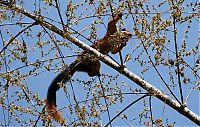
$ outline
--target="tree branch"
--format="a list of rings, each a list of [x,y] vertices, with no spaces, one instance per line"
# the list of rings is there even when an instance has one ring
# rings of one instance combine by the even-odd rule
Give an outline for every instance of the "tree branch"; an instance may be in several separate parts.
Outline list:
[[[176,55],[176,59],[177,65],[176,64],[177,69],[177,73],[178,81],[179,88],[181,99],[182,104],[184,104],[183,93],[180,76],[180,67],[179,62],[180,58],[178,52],[177,36],[176,22],[176,18],[173,14],[172,18],[173,16],[173,27],[174,39],[175,51]],[[174,7],[174,3],[173,0],[172,0],[172,4]],[[173,13],[175,13],[174,11]]]
[[[25,28],[19,32],[7,42],[7,43],[0,52],[0,55],[12,42],[13,41],[21,34],[31,27],[35,25],[37,25],[37,23],[35,22]]]
[[[150,96],[148,94],[146,95],[144,95],[141,97],[132,102],[128,105],[116,115],[114,115],[116,116],[111,119],[113,120],[109,120],[109,122],[103,127],[108,127],[109,125],[110,124],[118,117],[125,111],[134,104],[147,96]]]

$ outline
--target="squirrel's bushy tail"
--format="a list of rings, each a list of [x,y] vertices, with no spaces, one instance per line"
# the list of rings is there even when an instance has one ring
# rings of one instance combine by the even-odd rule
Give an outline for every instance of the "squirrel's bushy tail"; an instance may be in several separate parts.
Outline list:
[[[64,69],[61,73],[56,76],[56,77],[52,82],[48,89],[47,97],[46,108],[50,116],[57,121],[62,124],[65,124],[65,120],[62,115],[58,110],[57,112],[56,105],[57,107],[56,102],[56,91],[61,87],[63,83],[67,82],[73,75],[76,72],[79,65],[79,62],[78,61],[74,61],[74,62]]]

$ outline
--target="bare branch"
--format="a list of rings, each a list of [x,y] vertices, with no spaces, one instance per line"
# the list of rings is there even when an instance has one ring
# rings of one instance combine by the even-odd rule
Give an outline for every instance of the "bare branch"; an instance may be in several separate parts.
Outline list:
[[[22,30],[8,41],[7,43],[0,52],[0,54],[11,44],[13,40],[17,38],[18,36],[31,27],[35,25],[37,25],[37,23],[35,22],[33,23]]]
[[[119,116],[130,107],[137,102],[142,99],[146,97],[147,96],[149,95],[143,95],[143,96],[134,101],[127,106],[114,117],[113,118],[113,119],[108,122],[104,127],[110,126],[108,125],[110,124]]]
[[[173,16],[173,26],[174,40],[175,50],[176,54],[177,66],[177,70],[178,82],[179,88],[181,99],[182,105],[184,103],[183,98],[182,85],[181,87],[180,73],[179,58],[178,50],[177,41],[177,35],[176,22],[176,18],[177,17]],[[173,0],[172,0],[172,4],[174,7],[174,3]]]

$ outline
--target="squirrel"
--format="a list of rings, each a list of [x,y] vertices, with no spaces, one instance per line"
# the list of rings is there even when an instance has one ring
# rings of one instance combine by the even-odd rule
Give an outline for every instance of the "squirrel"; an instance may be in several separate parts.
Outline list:
[[[100,76],[100,62],[98,58],[93,55],[88,53],[87,51],[83,51],[77,58],[76,60],[67,67],[59,74],[55,77],[48,89],[47,97],[46,108],[49,113],[50,116],[58,122],[62,124],[65,124],[65,120],[59,111],[57,111],[56,106],[56,91],[61,87],[63,83],[67,82],[72,77],[74,73],[78,71],[85,72],[91,77],[96,76]],[[107,32],[103,38],[97,41],[93,44],[90,46],[96,49],[103,54],[106,55],[110,52],[114,54],[118,53],[126,44],[128,40],[132,37],[132,34],[128,31],[124,29],[120,31],[117,30],[116,25],[117,21],[122,18],[122,14],[121,12],[117,14],[109,21],[108,26]]]

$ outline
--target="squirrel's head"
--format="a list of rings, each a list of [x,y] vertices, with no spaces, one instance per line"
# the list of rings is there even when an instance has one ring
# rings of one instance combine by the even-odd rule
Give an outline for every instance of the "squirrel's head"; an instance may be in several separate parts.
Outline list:
[[[119,31],[118,31],[109,37],[108,40],[112,48],[111,49],[111,53],[114,54],[118,52],[125,46],[128,41],[132,36],[132,35],[128,30],[124,29],[123,29]]]

